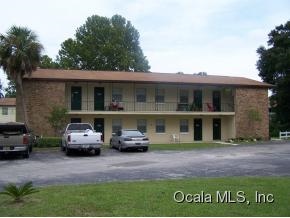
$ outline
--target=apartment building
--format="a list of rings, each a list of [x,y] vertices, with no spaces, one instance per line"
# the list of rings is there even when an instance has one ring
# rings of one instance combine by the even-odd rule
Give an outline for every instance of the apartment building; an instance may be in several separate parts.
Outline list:
[[[68,108],[68,122],[90,122],[96,130],[103,133],[105,143],[109,143],[112,133],[121,128],[138,129],[146,134],[150,139],[152,143],[167,143],[177,140],[181,142],[191,142],[223,140],[240,137],[253,137],[267,139],[269,135],[268,96],[268,89],[272,85],[241,77],[234,77],[203,75],[157,73],[123,72],[95,71],[39,69],[29,77],[24,78],[23,84],[30,126],[37,134],[47,136],[53,135],[53,131],[45,117],[50,113],[53,104]],[[21,107],[17,103],[17,121],[22,121]],[[253,111],[259,118],[253,120],[250,115]]]

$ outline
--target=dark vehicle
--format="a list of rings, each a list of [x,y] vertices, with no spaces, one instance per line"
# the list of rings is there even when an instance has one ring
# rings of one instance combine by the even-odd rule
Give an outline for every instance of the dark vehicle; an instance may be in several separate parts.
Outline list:
[[[142,133],[138,130],[132,129],[124,129],[117,132],[118,133],[113,133],[112,137],[110,141],[110,146],[118,149],[121,151],[128,149],[142,149],[145,153],[148,149],[149,143],[149,139]]]
[[[32,147],[34,143],[35,145],[36,139],[36,137],[29,131],[27,127],[24,123],[14,122],[9,122],[7,123],[0,123],[0,155],[2,156],[6,154],[12,153],[17,154],[22,154],[24,158],[29,158],[30,153],[32,152]]]

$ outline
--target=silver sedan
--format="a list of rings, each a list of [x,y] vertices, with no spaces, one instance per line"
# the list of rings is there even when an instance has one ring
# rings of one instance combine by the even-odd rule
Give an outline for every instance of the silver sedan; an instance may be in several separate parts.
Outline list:
[[[133,129],[122,129],[124,130],[120,130],[116,133],[114,133],[113,132],[112,137],[110,140],[110,145],[112,148],[116,148],[120,150],[118,151],[123,151],[127,149],[142,149],[145,153],[148,149],[149,144],[149,140],[144,134],[137,130]]]

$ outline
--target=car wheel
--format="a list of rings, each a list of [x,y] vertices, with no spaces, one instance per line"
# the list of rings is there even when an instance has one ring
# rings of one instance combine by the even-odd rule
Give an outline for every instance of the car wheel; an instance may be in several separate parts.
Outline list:
[[[66,146],[65,152],[67,156],[71,155],[71,149],[70,149],[67,147]]]
[[[29,149],[28,149],[24,152],[23,157],[25,158],[29,158],[30,154]]]
[[[123,149],[121,144],[119,144],[118,150],[121,152],[123,152],[124,149]]]
[[[143,150],[143,152],[147,152],[148,151],[148,147],[144,147]]]
[[[101,154],[101,149],[96,149],[94,150],[95,154],[96,156],[97,154],[97,156]]]

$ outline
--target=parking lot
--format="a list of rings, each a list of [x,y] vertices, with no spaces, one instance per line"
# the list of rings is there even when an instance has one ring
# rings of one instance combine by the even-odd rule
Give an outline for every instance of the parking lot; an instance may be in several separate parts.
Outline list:
[[[137,152],[120,152],[116,150],[108,149],[103,149],[102,154],[99,156],[84,154],[76,154],[68,157],[63,153],[58,150],[32,152],[30,159],[14,158],[7,158],[0,161],[0,188],[9,182],[20,183],[28,181],[32,181],[37,185],[47,185],[81,183],[91,183],[111,181],[130,180],[161,179],[171,178],[206,177],[239,176],[290,176],[290,143],[286,142],[278,144],[274,143],[255,145],[243,145],[219,148],[201,149],[186,151],[159,151]]]

